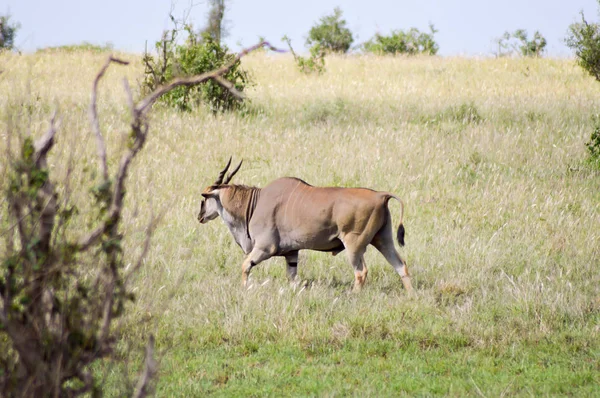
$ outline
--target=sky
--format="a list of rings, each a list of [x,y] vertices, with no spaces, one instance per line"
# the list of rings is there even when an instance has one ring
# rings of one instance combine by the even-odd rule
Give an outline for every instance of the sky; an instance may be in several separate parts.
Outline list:
[[[445,56],[489,56],[498,48],[493,42],[506,31],[526,29],[530,36],[537,30],[547,39],[547,55],[554,57],[569,57],[572,53],[564,44],[568,26],[581,19],[579,14],[583,9],[587,20],[599,21],[597,0],[424,0],[417,1],[395,0],[301,0],[228,0],[225,14],[229,35],[224,41],[233,51],[257,43],[259,36],[264,37],[274,45],[285,49],[280,37],[286,35],[292,39],[292,44],[296,50],[305,51],[305,40],[311,26],[323,16],[331,13],[337,5],[341,8],[348,27],[354,33],[355,45],[367,41],[376,33],[388,34],[393,30],[415,28],[426,31],[430,22],[440,31],[434,37],[440,47],[439,54]],[[163,31],[172,27],[168,16],[171,9],[172,0],[0,0],[0,14],[10,13],[13,20],[22,24],[15,41],[21,51],[30,52],[42,47],[90,42],[96,44],[112,43],[115,49],[139,53],[143,52],[146,41],[150,49]],[[179,0],[174,2],[174,16],[180,19],[191,5],[188,20],[198,27],[204,25],[209,3],[205,0]]]

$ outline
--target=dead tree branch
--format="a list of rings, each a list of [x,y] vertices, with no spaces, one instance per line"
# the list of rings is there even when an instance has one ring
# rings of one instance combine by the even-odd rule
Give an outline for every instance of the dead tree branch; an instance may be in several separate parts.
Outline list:
[[[108,173],[106,161],[106,148],[104,139],[101,133],[97,112],[97,90],[99,82],[112,62],[122,65],[128,65],[129,62],[116,58],[111,55],[107,60],[94,80],[90,108],[90,118],[97,142],[97,150],[102,170],[102,177],[105,182],[108,178]]]
[[[133,397],[136,398],[143,398],[147,396],[150,392],[150,384],[154,377],[157,371],[158,366],[154,358],[154,337],[150,335],[148,343],[146,347],[146,353],[144,369],[138,380],[138,381]]]

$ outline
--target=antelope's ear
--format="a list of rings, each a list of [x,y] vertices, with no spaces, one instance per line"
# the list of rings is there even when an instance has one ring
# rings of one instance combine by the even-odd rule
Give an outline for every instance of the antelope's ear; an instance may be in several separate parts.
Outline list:
[[[219,195],[219,190],[217,189],[208,189],[204,192],[200,194],[205,198],[216,197]]]

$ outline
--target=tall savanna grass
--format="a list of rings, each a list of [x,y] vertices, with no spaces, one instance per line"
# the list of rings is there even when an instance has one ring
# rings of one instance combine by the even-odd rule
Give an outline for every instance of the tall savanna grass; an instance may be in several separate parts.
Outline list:
[[[600,345],[600,172],[586,164],[586,143],[593,129],[592,116],[600,111],[600,87],[570,60],[360,56],[327,58],[327,72],[319,77],[299,74],[291,57],[256,54],[242,60],[256,82],[247,92],[250,102],[245,112],[214,116],[203,108],[186,114],[158,106],[152,112],[150,138],[129,179],[126,219],[126,252],[134,259],[151,213],[165,212],[136,285],[136,299],[123,326],[123,348],[153,331],[162,354],[159,395],[280,395],[517,394],[598,394]],[[365,256],[370,271],[365,290],[352,295],[353,272],[344,255],[301,252],[298,287],[288,286],[284,259],[272,259],[253,269],[250,289],[241,289],[242,253],[220,220],[201,226],[196,220],[202,188],[211,183],[231,155],[245,163],[233,182],[262,186],[280,176],[296,176],[314,185],[361,186],[393,192],[405,200],[406,247],[399,251],[407,261],[418,294],[409,299],[397,274],[374,249]],[[66,176],[70,156],[76,166],[70,186],[85,187],[97,177],[95,146],[87,115],[93,79],[105,56],[87,53],[0,55],[0,100],[2,147],[8,126],[39,137],[56,108],[61,120],[52,166],[58,176]],[[129,116],[121,80],[139,81],[143,72],[139,56],[123,54],[134,65],[110,69],[100,88],[98,106],[113,171],[127,139]],[[84,224],[89,192],[83,188],[73,194]],[[399,218],[399,206],[390,203],[395,225]]]

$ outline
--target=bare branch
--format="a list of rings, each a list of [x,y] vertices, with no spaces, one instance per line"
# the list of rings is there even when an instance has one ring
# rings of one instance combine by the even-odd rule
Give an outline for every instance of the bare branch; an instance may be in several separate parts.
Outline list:
[[[102,170],[103,181],[108,180],[108,172],[106,160],[106,148],[104,139],[101,133],[97,112],[97,90],[99,82],[112,62],[122,65],[127,65],[130,63],[116,58],[111,55],[107,60],[96,77],[93,84],[90,108],[90,119],[94,132],[96,136],[98,157],[99,157]]]
[[[232,95],[234,95],[237,99],[242,100],[246,98],[245,94],[244,94],[235,88],[234,84],[223,78],[219,76],[216,76],[212,79],[230,91]]]
[[[127,95],[127,102],[129,107],[132,111],[133,113],[134,105],[133,96],[127,79],[125,78],[124,77],[123,82],[124,88]],[[135,114],[132,114],[132,117],[135,117]]]
[[[150,335],[148,343],[146,349],[146,354],[144,370],[139,379],[133,397],[136,398],[143,398],[147,396],[150,392],[150,383],[157,371],[157,364],[154,358],[154,336]]]
[[[146,228],[145,234],[145,238],[143,246],[142,251],[133,267],[125,277],[124,285],[127,286],[129,282],[131,277],[141,268],[143,260],[144,260],[149,250],[150,246],[150,242],[153,234],[156,228],[160,223],[164,217],[166,213],[166,208],[157,216],[152,216],[150,221]]]
[[[50,122],[50,128],[40,139],[36,141],[34,145],[36,153],[35,159],[37,164],[39,168],[40,166],[39,162],[43,162],[43,166],[45,166],[45,157],[48,152],[52,147],[54,143],[54,137],[56,133],[55,118],[56,120],[57,111],[55,110]]]
[[[101,236],[103,232],[106,228],[106,223],[103,223],[83,238],[80,239],[77,244],[78,250],[85,251],[95,244]]]
[[[149,55],[147,51],[147,40],[145,44],[145,49],[143,59],[144,63],[146,67],[151,73],[156,81],[156,73],[154,69],[148,60],[148,57]]]
[[[38,239],[39,239],[41,250],[45,253],[48,249],[50,244],[51,236],[54,224],[57,207],[57,203],[53,185],[48,178],[39,192],[38,203],[45,202],[40,214],[40,226]],[[39,140],[35,142],[35,157],[37,168],[47,168],[47,154],[54,144],[54,138],[56,131],[55,121],[56,115],[56,110],[52,117],[49,130]]]

